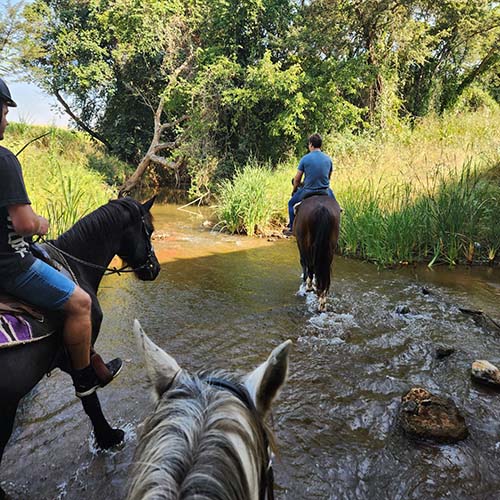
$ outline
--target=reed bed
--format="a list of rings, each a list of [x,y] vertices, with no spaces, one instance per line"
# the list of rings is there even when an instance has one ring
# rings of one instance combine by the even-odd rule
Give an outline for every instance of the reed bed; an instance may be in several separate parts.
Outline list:
[[[245,234],[251,236],[256,234],[264,235],[272,232],[283,224],[283,208],[286,204],[291,190],[289,168],[281,168],[273,171],[269,165],[261,166],[251,159],[243,169],[237,171],[232,180],[223,180],[218,187],[218,203],[216,207],[216,215],[219,221],[217,225],[221,230],[226,230],[232,233]],[[282,190],[287,178],[290,188],[288,193]]]
[[[23,175],[34,210],[48,218],[50,225],[49,237],[53,238],[62,233],[82,217],[115,196],[114,190],[107,185],[103,175],[89,167],[89,160],[99,154],[96,147],[83,135],[68,130],[51,127],[39,127],[16,123],[10,124],[5,135],[4,145],[16,153],[30,140],[48,132],[48,135],[32,143],[21,152],[18,157],[23,167]]]
[[[389,266],[417,262],[454,264],[463,263],[494,263],[500,248],[500,138],[496,132],[500,117],[500,111],[496,109],[464,114],[451,114],[441,117],[428,117],[410,127],[402,127],[390,135],[330,136],[325,139],[325,151],[333,156],[336,167],[332,180],[332,187],[343,209],[339,247],[341,253]],[[290,180],[296,170],[297,160],[279,166],[276,171],[265,170],[265,183],[255,172],[258,166],[249,164],[231,181],[221,185],[218,213],[228,231],[252,234],[264,233],[287,221],[286,207],[290,192]],[[251,206],[252,219],[250,231],[246,218],[246,205]],[[225,210],[229,205],[234,208],[241,199],[249,200],[234,210]],[[256,189],[260,190],[258,196],[253,195]]]

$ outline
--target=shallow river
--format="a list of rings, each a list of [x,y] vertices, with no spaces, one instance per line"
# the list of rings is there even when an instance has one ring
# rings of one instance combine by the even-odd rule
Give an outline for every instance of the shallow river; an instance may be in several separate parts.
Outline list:
[[[266,358],[271,349],[289,337],[293,342],[289,380],[274,408],[274,426],[282,454],[274,465],[277,499],[492,499],[500,497],[500,394],[471,383],[470,366],[475,359],[487,359],[500,367],[500,333],[477,324],[458,308],[480,309],[500,323],[500,270],[484,269],[461,270],[435,269],[379,270],[373,265],[336,257],[328,313],[316,314],[314,297],[299,293],[300,269],[295,240],[269,241],[224,235],[202,228],[205,215],[176,210],[173,205],[155,208],[156,227],[160,237],[154,243],[163,268],[156,282],[141,283],[130,276],[106,277],[99,293],[105,316],[97,348],[107,358],[120,355],[127,363],[121,376],[109,387],[100,391],[101,404],[110,421],[126,430],[126,441],[120,449],[104,452],[95,450],[88,422],[73,392],[69,378],[58,371],[44,380],[26,399],[19,412],[16,427],[4,457],[1,474],[3,487],[16,499],[122,499],[125,495],[129,469],[135,447],[136,427],[151,409],[143,362],[137,354],[132,329],[133,318],[138,318],[151,338],[176,358],[180,365],[191,370],[214,366],[250,370]],[[401,396],[414,385],[422,385],[434,393],[451,397],[464,415],[471,435],[455,446],[412,442],[398,429],[396,416]],[[437,344],[457,349],[452,355],[439,361],[434,355]],[[407,305],[406,314],[397,312]]]

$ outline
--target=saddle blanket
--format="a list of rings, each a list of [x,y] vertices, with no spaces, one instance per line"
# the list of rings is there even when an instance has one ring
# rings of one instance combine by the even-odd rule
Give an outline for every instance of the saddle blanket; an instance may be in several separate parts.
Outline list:
[[[33,328],[31,323],[24,317],[18,314],[2,313],[0,316],[0,348],[11,347],[15,345],[25,344],[31,342],[40,340],[52,334],[53,330]]]
[[[54,322],[49,320],[46,315],[34,307],[20,301],[11,296],[2,293],[0,296],[0,348],[12,347],[18,345],[40,340],[56,332],[59,326],[58,321]],[[50,247],[43,245],[38,245],[33,249],[36,256],[51,265],[71,279],[73,279],[72,273],[66,269],[62,263],[58,261],[59,254]]]

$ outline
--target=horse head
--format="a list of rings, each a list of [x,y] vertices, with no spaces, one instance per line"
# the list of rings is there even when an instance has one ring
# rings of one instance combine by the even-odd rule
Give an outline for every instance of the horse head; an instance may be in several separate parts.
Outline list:
[[[117,253],[120,258],[129,266],[133,269],[135,274],[140,280],[147,281],[151,281],[155,279],[159,273],[160,269],[160,265],[155,254],[151,241],[151,237],[154,230],[153,221],[150,211],[155,200],[155,196],[143,204],[129,198],[130,202],[128,206],[130,207],[131,219],[130,224],[128,224],[123,233],[119,249]],[[128,200],[124,198],[120,200]]]
[[[273,402],[286,380],[291,340],[286,341],[273,350],[266,361],[246,375],[240,376],[221,370],[192,375],[180,367],[174,358],[161,349],[148,338],[136,319],[133,327],[140,350],[145,355],[147,373],[156,403],[154,413],[141,424],[141,435],[135,457],[134,471],[128,498],[133,500],[153,496],[165,498],[236,498],[254,500],[272,498],[272,471],[271,462],[274,439],[265,421]]]

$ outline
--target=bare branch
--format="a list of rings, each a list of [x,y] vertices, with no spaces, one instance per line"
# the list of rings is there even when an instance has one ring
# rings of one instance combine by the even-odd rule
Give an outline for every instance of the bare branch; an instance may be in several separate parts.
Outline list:
[[[155,156],[154,154],[150,156],[150,160],[163,166],[164,167],[173,168],[177,168],[177,162],[168,160],[164,157],[156,155]]]
[[[163,150],[168,149],[172,149],[177,146],[178,142],[176,141],[171,141],[173,142],[160,143],[154,146],[154,152],[156,153]]]
[[[54,93],[55,96],[59,102],[63,107],[68,115],[76,122],[78,126],[84,130],[97,140],[104,144],[111,151],[111,146],[107,140],[102,136],[98,133],[93,130],[74,113],[66,102],[63,98],[58,90],[55,90]]]

